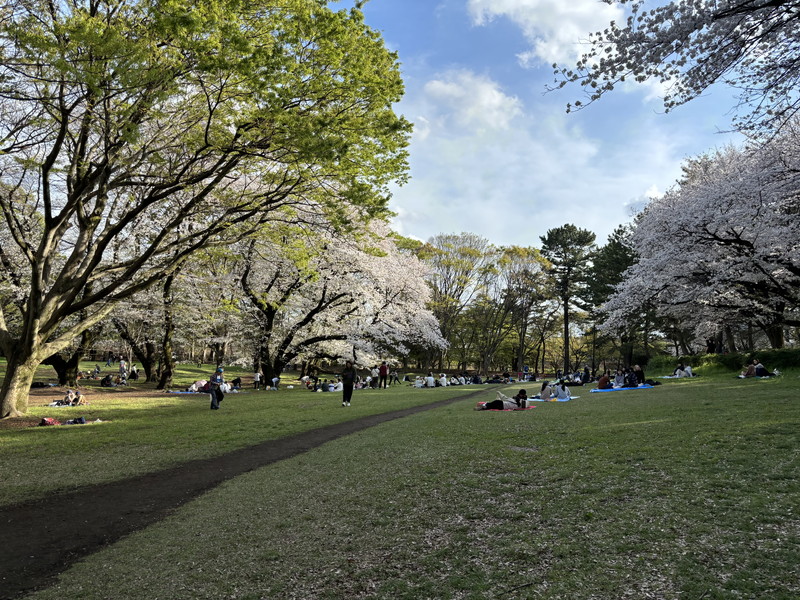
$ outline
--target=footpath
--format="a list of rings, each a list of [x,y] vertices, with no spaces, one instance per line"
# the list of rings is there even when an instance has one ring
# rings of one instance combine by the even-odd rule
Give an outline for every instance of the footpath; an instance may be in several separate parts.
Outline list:
[[[478,390],[465,395],[396,411],[364,417],[241,449],[216,457],[188,462],[169,469],[115,482],[84,487],[72,492],[54,495],[30,502],[0,508],[0,599],[11,600],[31,591],[48,587],[72,564],[127,535],[161,520],[189,501],[229,479],[258,468],[296,456],[335,439],[393,420],[484,394],[486,390]]]

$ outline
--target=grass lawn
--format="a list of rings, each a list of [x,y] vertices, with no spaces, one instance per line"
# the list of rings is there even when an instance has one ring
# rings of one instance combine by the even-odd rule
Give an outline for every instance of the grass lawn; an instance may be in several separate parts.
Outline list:
[[[0,472],[5,473],[0,483],[0,505],[6,505],[85,485],[117,480],[173,466],[193,459],[213,457],[235,449],[367,415],[387,412],[465,394],[479,388],[472,386],[418,390],[396,385],[386,390],[355,390],[351,408],[341,407],[341,393],[314,393],[300,388],[299,382],[286,377],[279,392],[245,389],[242,393],[226,395],[220,411],[210,411],[208,394],[173,394],[156,392],[152,383],[110,389],[99,387],[99,381],[83,381],[81,388],[90,405],[74,407],[48,407],[48,402],[64,396],[63,388],[36,389],[27,412],[35,423],[46,415],[64,421],[83,415],[91,424],[76,426],[11,428],[0,430]],[[192,381],[207,377],[211,369],[183,365],[173,389],[185,389]],[[53,376],[52,368],[42,367],[40,381]],[[230,380],[240,373],[234,369],[225,369]],[[241,373],[242,378],[251,381],[251,374]]]
[[[580,389],[581,398],[567,403],[546,403],[526,412],[475,412],[469,400],[381,425],[231,480],[180,509],[173,516],[94,555],[64,572],[59,584],[30,598],[303,598],[374,598],[713,599],[746,598],[795,599],[800,597],[800,378],[792,371],[775,380],[737,380],[730,374],[707,375],[693,380],[669,380],[657,389],[596,394]],[[188,400],[159,408],[159,419],[131,418],[136,434],[120,426],[116,437],[141,458],[166,452],[157,431],[179,432],[167,415],[176,412],[187,430],[211,417]],[[247,422],[260,402],[285,406],[286,433],[293,418],[307,428],[319,414],[344,414],[322,405],[303,413],[298,404],[325,402],[324,394],[285,395],[257,397],[218,416]],[[55,450],[59,437],[69,447],[80,432],[65,429],[30,432],[39,437],[15,449],[18,463],[37,451],[39,442]],[[353,404],[353,410],[366,410],[374,404],[411,402],[434,391],[402,389]],[[104,446],[92,446],[83,458],[107,461]],[[172,453],[191,443],[191,435],[168,447]],[[253,440],[248,423],[237,423],[244,437]],[[221,436],[230,442],[235,426],[225,425]],[[267,428],[271,420],[262,413],[254,418]],[[200,426],[206,437],[220,427]]]

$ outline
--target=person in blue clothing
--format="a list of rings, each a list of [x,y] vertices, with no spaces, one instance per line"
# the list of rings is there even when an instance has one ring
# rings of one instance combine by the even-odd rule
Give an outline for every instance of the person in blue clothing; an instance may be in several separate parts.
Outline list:
[[[219,366],[209,379],[209,393],[211,397],[211,410],[218,410],[220,407],[219,403],[223,400],[224,395],[220,387],[224,382],[223,368]]]

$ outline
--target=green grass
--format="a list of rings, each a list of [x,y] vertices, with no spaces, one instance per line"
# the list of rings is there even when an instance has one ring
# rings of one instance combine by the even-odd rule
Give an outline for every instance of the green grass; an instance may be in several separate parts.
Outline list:
[[[569,403],[547,403],[527,412],[491,413],[474,412],[468,400],[399,420],[333,442],[295,458],[237,477],[182,508],[170,518],[128,538],[70,568],[57,586],[30,597],[44,598],[468,598],[617,599],[621,598],[708,599],[750,598],[791,599],[800,597],[800,404],[797,372],[775,380],[741,381],[729,374],[671,381],[653,390],[595,394],[580,390],[581,398]]]
[[[153,391],[153,384],[140,384],[132,389],[116,388],[110,397],[101,398],[93,393],[99,382],[87,381],[83,388],[90,405],[75,407],[30,406],[28,415],[38,418],[49,416],[64,421],[82,415],[89,421],[102,420],[88,425],[0,430],[0,471],[5,475],[0,482],[0,505],[6,505],[89,484],[113,481],[165,468],[194,459],[212,457],[236,449],[362,416],[392,411],[463,394],[478,388],[469,386],[426,390],[413,390],[406,386],[395,386],[385,390],[356,390],[349,410],[341,408],[341,393],[314,393],[297,387],[276,392],[248,390],[239,394],[227,394],[220,411],[210,411],[208,395],[188,395],[166,394],[156,397],[143,397],[137,390]],[[184,387],[209,370],[184,366],[177,389]],[[53,388],[52,400],[64,396],[60,388]]]

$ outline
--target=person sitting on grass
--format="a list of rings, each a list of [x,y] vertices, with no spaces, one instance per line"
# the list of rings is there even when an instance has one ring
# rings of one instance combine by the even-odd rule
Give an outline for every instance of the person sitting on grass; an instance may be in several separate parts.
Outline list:
[[[544,401],[549,401],[552,395],[552,389],[548,380],[542,381],[542,383],[539,395],[539,398]]]
[[[555,387],[554,395],[557,400],[569,400],[571,396],[570,391],[566,384],[565,380],[561,380]]]
[[[768,377],[772,375],[764,366],[759,360],[755,359],[753,362],[755,366],[755,376],[760,377]]]
[[[612,389],[613,385],[610,378],[610,373],[607,369],[600,378],[597,385],[597,389]]]
[[[623,387],[625,382],[625,378],[624,374],[621,369],[617,369],[613,382],[613,387],[618,388]]]
[[[638,387],[639,383],[638,379],[634,370],[626,370],[625,377],[625,381],[623,385],[624,388],[634,388]]]
[[[747,378],[755,377],[756,373],[755,372],[757,361],[755,360],[746,366],[745,370],[741,372],[740,377]]]
[[[477,405],[475,409],[478,410],[513,410],[526,407],[527,393],[525,389],[521,389],[516,395],[510,398],[498,391],[495,400],[482,404]]]

